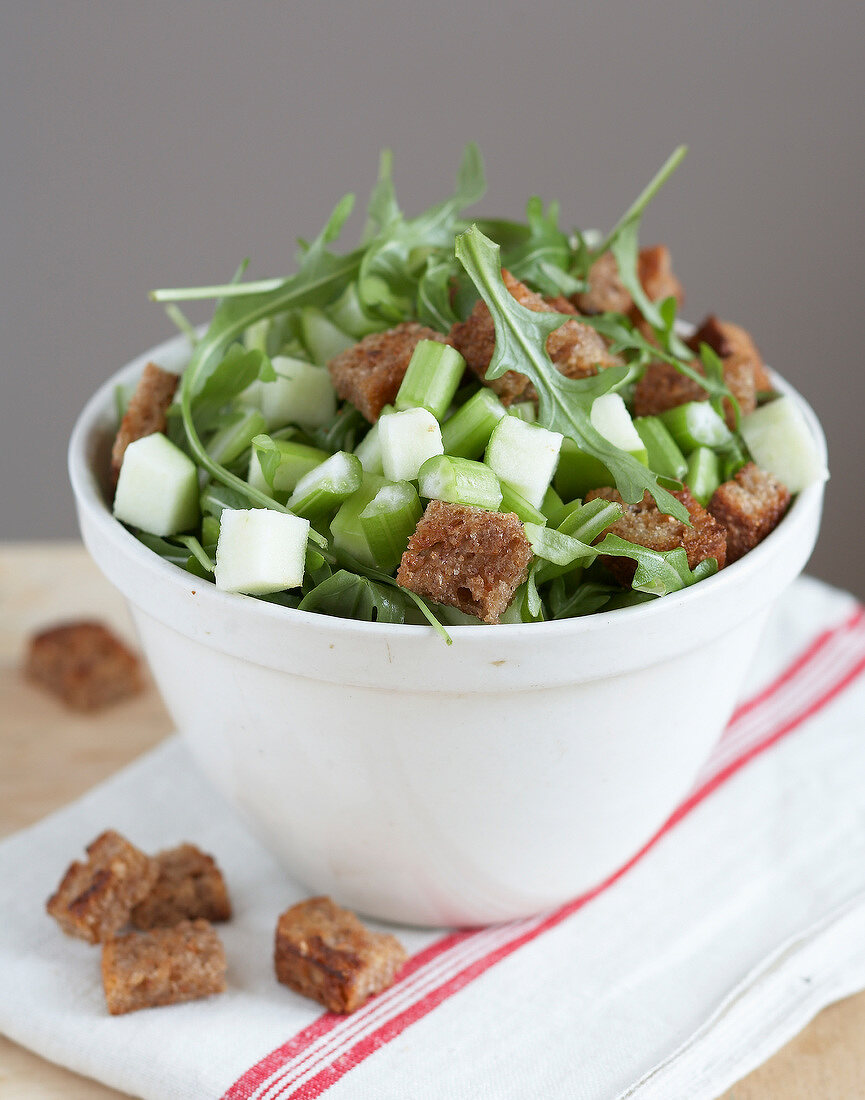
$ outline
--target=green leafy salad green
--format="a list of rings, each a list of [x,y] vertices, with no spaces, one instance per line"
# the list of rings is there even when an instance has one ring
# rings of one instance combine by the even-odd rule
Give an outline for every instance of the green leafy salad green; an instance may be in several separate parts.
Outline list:
[[[519,517],[531,556],[498,622],[533,622],[572,617],[652,599],[687,587],[718,569],[711,557],[691,569],[684,548],[658,551],[606,532],[626,507],[651,497],[659,511],[689,526],[689,511],[674,493],[686,483],[701,502],[749,459],[738,423],[738,406],[712,348],[689,349],[676,332],[676,297],[652,301],[639,278],[638,228],[645,208],[685,155],[678,148],[608,235],[560,229],[558,204],[529,199],[525,222],[466,217],[465,210],[484,196],[485,182],[480,153],[472,143],[465,150],[453,195],[415,218],[406,217],[396,200],[389,153],[383,154],[359,246],[343,253],[335,245],[354,205],[353,195],[340,200],[317,238],[300,242],[296,271],[290,277],[244,282],[245,265],[224,285],[153,291],[190,340],[190,358],[166,417],[165,443],[131,444],[122,466],[115,512],[145,545],[169,562],[221,587],[301,610],[381,623],[430,622],[438,631],[481,619],[398,583],[400,562],[430,500]],[[413,322],[442,336],[419,341],[395,396],[374,419],[337,394],[328,364],[363,340]],[[609,252],[635,308],[629,312],[581,312],[578,319],[601,337],[615,363],[583,377],[566,377],[550,358],[548,338],[576,315],[554,304],[588,291],[591,266]],[[632,417],[631,395],[649,363],[668,364],[700,389],[699,407],[675,418]],[[494,351],[484,378],[470,372],[461,354],[443,340],[476,309],[481,299],[494,324]],[[144,501],[157,479],[164,498],[173,494],[171,519],[149,522],[147,507],[127,509],[120,498]],[[516,371],[530,382],[528,399],[503,404],[488,384]],[[178,302],[214,299],[214,317],[201,335],[187,322]],[[546,311],[527,308],[510,291],[501,269],[549,302]],[[626,587],[608,569],[614,559],[630,558],[633,578]],[[593,484],[617,490],[607,498],[584,499]]]

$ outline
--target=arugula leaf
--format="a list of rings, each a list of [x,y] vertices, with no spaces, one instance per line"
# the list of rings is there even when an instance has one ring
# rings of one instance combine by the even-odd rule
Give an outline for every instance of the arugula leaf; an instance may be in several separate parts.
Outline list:
[[[564,579],[560,577],[555,579],[550,585],[548,599],[553,620],[581,616],[593,613],[601,609],[619,589],[615,586],[591,582],[583,582],[568,596]]]
[[[438,332],[447,332],[459,319],[451,304],[451,284],[455,271],[454,263],[437,255],[428,258],[425,268],[418,282],[416,306],[415,312],[419,321]]]
[[[330,577],[324,580],[305,595],[298,606],[301,611],[312,611],[337,617],[373,622],[403,623],[405,619],[404,607],[401,601],[394,598],[385,587],[365,577],[340,569]]]
[[[662,596],[685,588],[717,572],[717,561],[711,558],[698,563],[693,572],[688,567],[686,551],[682,546],[670,551],[657,551],[631,542],[609,533],[595,548],[599,554],[632,558],[637,564],[632,586],[634,590],[657,596]]]
[[[555,368],[546,351],[548,335],[572,317],[566,314],[534,312],[519,304],[508,291],[501,278],[500,249],[474,226],[456,238],[456,253],[491,312],[495,328],[495,349],[486,377],[494,380],[513,368],[526,375],[534,385],[539,397],[539,423],[572,439],[584,451],[602,462],[611,473],[624,500],[633,503],[641,501],[646,491],[654,498],[660,510],[688,524],[690,519],[684,506],[658,483],[657,476],[631,456],[605,439],[593,426],[590,419],[591,404],[596,397],[611,390],[630,376],[630,366],[610,367],[589,378],[569,380]]]
[[[533,552],[537,558],[561,567],[569,567],[581,562],[588,564],[596,558],[597,552],[594,547],[589,546],[572,536],[557,530],[528,522],[523,525]]]
[[[670,177],[687,154],[687,146],[682,145],[676,148],[664,164],[616,224],[613,229],[591,255],[592,260],[596,258],[611,248],[625,227],[629,224],[639,220],[648,204]]]
[[[576,294],[584,288],[583,283],[572,276],[569,271],[572,260],[572,249],[567,235],[558,228],[559,203],[551,202],[545,214],[541,199],[534,195],[527,203],[526,214],[528,226],[528,236],[520,245],[503,251],[502,263],[516,278],[533,286],[542,295],[551,296]]]
[[[417,295],[417,285],[427,259],[437,249],[449,249],[456,231],[465,224],[458,219],[464,207],[477,201],[484,194],[485,180],[479,150],[473,142],[466,146],[458,174],[456,190],[452,196],[412,220],[405,220],[396,203],[390,178],[390,158],[382,158],[382,171],[370,205],[369,231],[378,231],[367,243],[357,278],[358,295],[364,311],[398,324],[412,315]]]

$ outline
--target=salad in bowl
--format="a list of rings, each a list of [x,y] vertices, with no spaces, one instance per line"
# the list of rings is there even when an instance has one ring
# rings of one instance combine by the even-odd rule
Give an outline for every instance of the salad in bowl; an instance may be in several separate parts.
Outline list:
[[[70,441],[69,466],[84,541],[103,573],[126,595],[145,654],[166,704],[199,766],[297,881],[363,913],[418,924],[481,924],[535,913],[590,889],[627,862],[683,800],[741,696],[768,614],[808,560],[820,524],[826,447],[816,417],[790,385],[766,368],[748,332],[715,316],[690,329],[676,318],[682,290],[665,247],[640,248],[636,233],[645,205],[682,157],[678,150],[607,235],[559,229],[557,208],[530,199],[525,223],[464,216],[484,190],[480,158],[468,147],[453,197],[412,219],[397,206],[386,156],[359,247],[339,253],[335,242],[352,203],[342,199],[319,237],[301,244],[297,273],[287,278],[154,292],[185,332],[135,359],[104,384],[81,413]],[[178,304],[197,297],[218,300],[210,326],[193,330]]]
[[[288,278],[154,293],[184,325],[177,302],[207,295],[220,301],[203,335],[186,326],[192,350],[175,398],[176,374],[149,363],[127,404],[113,451],[114,512],[148,548],[223,589],[318,613],[390,623],[428,621],[444,634],[447,624],[539,622],[618,608],[686,588],[744,556],[776,527],[795,493],[825,476],[825,468],[799,407],[776,390],[752,338],[740,327],[711,316],[688,335],[676,318],[683,293],[665,246],[639,248],[637,234],[644,207],[682,158],[679,149],[607,236],[558,228],[558,207],[530,199],[525,223],[482,218],[468,225],[463,210],[484,192],[478,150],[467,147],[454,196],[411,220],[397,206],[387,155],[369,205],[364,241],[342,255],[332,249],[353,202],[345,197],[315,241],[301,244],[298,273]]]

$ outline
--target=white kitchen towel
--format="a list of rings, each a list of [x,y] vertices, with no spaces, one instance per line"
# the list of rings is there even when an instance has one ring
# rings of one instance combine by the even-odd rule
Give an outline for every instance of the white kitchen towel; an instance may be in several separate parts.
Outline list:
[[[334,1017],[274,981],[271,943],[277,914],[303,896],[198,774],[175,737],[81,799],[0,845],[0,1031],[49,1058],[148,1100],[344,1100],[471,1100],[566,1097],[570,1100],[710,1100],[777,1049],[827,1003],[865,986],[865,614],[851,598],[805,578],[793,586],[772,617],[748,692],[689,797],[636,858],[590,894],[536,917],[472,932],[396,929],[412,957],[396,985],[350,1017]],[[220,927],[229,960],[227,995],[110,1018],[104,1007],[97,948],[64,936],[44,911],[44,901],[82,846],[109,825],[150,851],[188,839],[214,853],[225,870],[235,906],[234,920]]]

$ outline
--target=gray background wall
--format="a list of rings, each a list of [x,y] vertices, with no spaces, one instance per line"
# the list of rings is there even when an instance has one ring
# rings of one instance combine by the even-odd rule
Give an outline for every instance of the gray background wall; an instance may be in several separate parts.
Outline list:
[[[0,399],[0,535],[7,540],[71,535],[76,528],[64,467],[64,444],[75,414],[96,385],[130,357],[174,332],[161,307],[148,302],[148,288],[223,280],[248,255],[251,277],[290,272],[295,235],[315,233],[335,200],[347,189],[365,194],[375,175],[379,148],[394,148],[398,190],[409,213],[421,209],[449,189],[463,143],[480,141],[490,180],[484,211],[519,216],[529,193],[561,200],[564,224],[609,226],[676,143],[689,142],[691,154],[645,219],[644,241],[667,241],[687,290],[686,316],[698,320],[709,308],[752,329],[766,358],[806,393],[829,432],[832,470],[824,529],[811,571],[865,595],[862,561],[863,396],[862,299],[865,64],[865,7],[850,0],[700,3],[689,0],[583,6],[564,0],[496,4],[373,2],[270,4],[185,0],[169,3],[29,2],[0,10],[0,314],[2,389]]]

